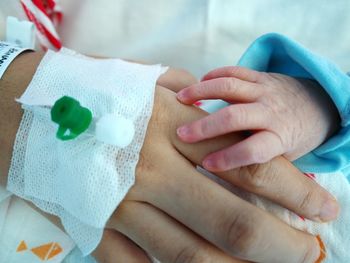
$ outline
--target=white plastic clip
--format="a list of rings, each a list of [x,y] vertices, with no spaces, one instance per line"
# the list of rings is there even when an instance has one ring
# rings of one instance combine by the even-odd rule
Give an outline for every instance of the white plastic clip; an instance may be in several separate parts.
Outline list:
[[[100,141],[117,146],[123,148],[129,145],[132,141],[134,137],[135,131],[134,126],[132,121],[121,116],[117,114],[107,114],[98,119],[96,123],[96,128],[95,132],[96,138]]]
[[[35,27],[33,23],[29,21],[20,21],[15,17],[9,16],[7,17],[6,28],[6,42],[8,42],[15,45],[23,48],[27,48],[34,49],[35,45]]]

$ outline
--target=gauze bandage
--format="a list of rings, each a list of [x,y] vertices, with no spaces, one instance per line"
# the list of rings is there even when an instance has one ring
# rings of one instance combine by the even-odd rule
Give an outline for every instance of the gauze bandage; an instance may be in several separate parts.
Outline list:
[[[50,51],[45,55],[27,89],[19,100],[25,111],[16,139],[7,188],[16,194],[31,201],[43,210],[60,217],[66,230],[85,255],[94,250],[99,242],[106,222],[134,183],[135,177],[135,170],[152,110],[154,91],[156,80],[166,70],[159,65],[150,66],[127,62],[117,59],[94,59],[85,57],[63,48],[59,53]],[[135,130],[131,144],[124,148],[109,144],[88,133],[84,133],[73,140],[61,141],[56,138],[57,125],[50,120],[50,109],[61,96],[69,96],[76,99],[83,105],[91,110],[94,119],[102,119],[104,125],[111,120],[110,115],[117,115],[132,122]],[[97,135],[104,136],[103,132]],[[114,123],[110,123],[113,129]]]

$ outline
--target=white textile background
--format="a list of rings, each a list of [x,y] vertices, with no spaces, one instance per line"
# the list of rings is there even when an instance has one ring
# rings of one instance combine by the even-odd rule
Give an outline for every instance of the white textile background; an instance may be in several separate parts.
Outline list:
[[[84,53],[90,53],[99,55],[132,58],[161,63],[188,69],[198,76],[215,67],[236,63],[239,58],[250,43],[259,36],[265,33],[274,31],[284,34],[300,42],[309,48],[329,58],[341,66],[347,72],[350,68],[350,30],[350,1],[346,0],[329,1],[325,0],[247,0],[243,1],[235,0],[175,0],[171,1],[157,0],[85,0],[81,1],[61,0],[62,5],[67,15],[60,31],[63,37],[63,43],[69,47]]]
[[[273,31],[284,34],[300,42],[312,50],[329,58],[347,72],[350,68],[350,33],[348,29],[350,25],[350,1],[346,0],[329,1],[325,0],[248,0],[244,1],[236,0],[174,0],[170,1],[158,0],[60,0],[65,16],[59,32],[63,39],[64,45],[81,53],[138,59],[186,68],[200,76],[210,69],[220,66],[236,63],[242,53],[252,41],[262,34]],[[0,0],[0,38],[4,38],[5,28],[5,19],[7,15],[14,15],[20,18],[25,17],[18,0]]]

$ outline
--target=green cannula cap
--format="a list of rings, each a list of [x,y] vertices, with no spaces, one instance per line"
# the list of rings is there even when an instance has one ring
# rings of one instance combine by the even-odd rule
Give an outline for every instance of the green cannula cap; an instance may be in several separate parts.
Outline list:
[[[70,140],[75,138],[88,129],[89,126],[92,120],[92,114],[90,110],[86,108],[81,106],[79,102],[73,98],[67,96],[63,96],[55,102],[54,106],[51,110],[51,120],[59,125],[56,135],[60,140]]]

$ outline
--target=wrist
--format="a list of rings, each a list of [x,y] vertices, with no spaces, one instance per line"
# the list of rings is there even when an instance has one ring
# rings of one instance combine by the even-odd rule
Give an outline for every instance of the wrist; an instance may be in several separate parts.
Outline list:
[[[323,126],[325,135],[323,143],[333,135],[339,130],[341,121],[339,113],[336,106],[331,98],[321,85],[317,82],[313,80],[303,79],[302,82],[304,83],[305,87],[309,89],[311,93],[311,96],[314,101],[320,116],[322,117],[321,119],[324,124]]]
[[[15,58],[6,70],[0,81],[0,109],[1,113],[0,124],[0,140],[1,144],[0,155],[0,185],[6,185],[8,171],[11,159],[13,146],[16,134],[22,115],[21,106],[14,101],[23,93],[30,82],[45,52],[24,52]]]

